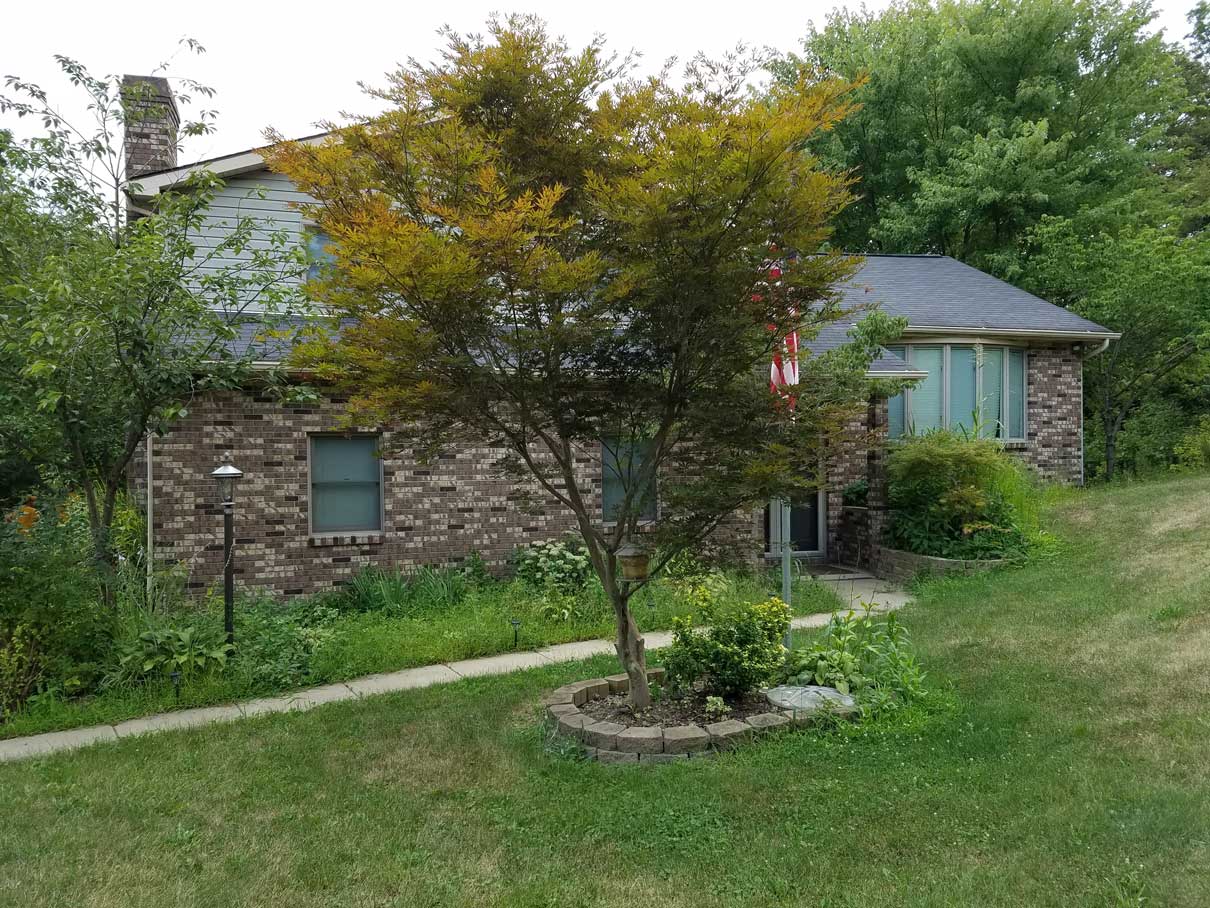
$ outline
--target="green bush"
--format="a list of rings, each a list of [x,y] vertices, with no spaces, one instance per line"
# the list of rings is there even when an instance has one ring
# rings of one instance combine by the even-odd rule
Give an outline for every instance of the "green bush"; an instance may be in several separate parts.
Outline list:
[[[1036,512],[1037,489],[1021,463],[1004,452],[997,441],[939,430],[907,438],[894,446],[888,459],[889,501],[892,511],[888,534],[891,545],[921,554],[952,558],[1005,558],[1024,554],[1029,549],[1028,524],[1037,514],[1024,515],[1026,507]]]
[[[702,617],[710,626],[704,629],[694,629],[692,618],[674,618],[674,640],[665,653],[665,665],[669,686],[682,691],[700,686],[707,693],[732,699],[755,689],[769,680],[781,668],[784,658],[783,638],[789,628],[790,612],[785,603],[775,597],[764,601],[725,608],[709,605],[703,609]]]
[[[883,618],[850,612],[833,616],[819,640],[807,647],[794,650],[786,659],[783,680],[791,684],[828,686],[857,697],[872,712],[891,710],[924,696],[924,673],[918,666],[910,640],[893,612]]]
[[[197,622],[186,624],[159,624],[151,626],[137,634],[133,639],[122,642],[115,648],[116,664],[105,677],[104,686],[108,687],[126,683],[148,680],[162,680],[176,673],[184,681],[225,668],[231,649],[222,638],[221,631],[216,625]]]
[[[324,597],[309,597],[282,604],[268,597],[244,599],[236,610],[236,639],[232,669],[244,673],[253,689],[275,691],[299,686],[311,680],[313,656],[334,635],[333,626],[340,618],[340,612],[325,602]]]
[[[59,502],[49,502],[35,511],[8,515],[0,523],[0,659],[5,665],[2,698],[7,711],[15,710],[29,694],[54,688],[71,695],[91,688],[100,678],[116,626],[115,613],[103,606],[89,548],[87,525],[81,526],[77,516]]]
[[[454,608],[462,601],[471,585],[467,572],[455,567],[429,567],[425,566],[406,572],[392,569],[368,568],[354,575],[336,604],[340,609],[361,612],[380,612],[395,616],[439,613]]]
[[[538,542],[517,550],[514,556],[515,573],[518,578],[536,587],[554,587],[566,592],[573,592],[584,588],[593,570],[589,556],[582,547],[574,542],[546,541]]]

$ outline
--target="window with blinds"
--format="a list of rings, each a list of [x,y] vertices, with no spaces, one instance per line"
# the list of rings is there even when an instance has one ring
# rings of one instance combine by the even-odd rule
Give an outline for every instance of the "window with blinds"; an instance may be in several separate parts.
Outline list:
[[[1024,441],[1026,429],[1026,350],[1016,347],[962,344],[913,344],[890,346],[888,350],[928,375],[908,390],[888,400],[889,435],[893,438],[943,427],[972,433],[977,425],[980,435],[1010,441]]]

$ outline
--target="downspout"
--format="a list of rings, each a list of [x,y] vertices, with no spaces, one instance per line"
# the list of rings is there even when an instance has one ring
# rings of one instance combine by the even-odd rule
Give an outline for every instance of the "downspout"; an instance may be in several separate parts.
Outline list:
[[[1084,487],[1086,483],[1085,450],[1085,423],[1083,409],[1083,371],[1081,368],[1081,407],[1080,436],[1081,460],[1080,485]],[[1081,358],[1081,364],[1102,353],[1108,348],[1111,338],[1105,338],[1102,343]]]
[[[146,577],[146,604],[149,611],[151,608],[154,583],[154,534],[153,523],[154,515],[153,482],[153,433],[149,432],[146,437],[146,534],[145,555]]]

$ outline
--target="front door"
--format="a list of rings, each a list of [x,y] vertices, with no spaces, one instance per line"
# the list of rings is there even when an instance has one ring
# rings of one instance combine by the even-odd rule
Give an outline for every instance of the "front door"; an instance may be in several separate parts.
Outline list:
[[[822,551],[821,534],[822,510],[820,506],[821,493],[811,493],[802,499],[793,501],[790,510],[790,538],[792,545],[792,551],[796,554],[818,554]],[[780,554],[781,532],[779,509],[780,502],[775,501],[766,507],[764,516],[765,530],[766,552],[776,555]]]

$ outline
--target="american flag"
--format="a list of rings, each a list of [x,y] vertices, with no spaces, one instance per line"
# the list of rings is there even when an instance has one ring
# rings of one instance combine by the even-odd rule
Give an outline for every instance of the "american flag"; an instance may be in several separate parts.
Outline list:
[[[796,402],[795,395],[783,389],[795,386],[799,383],[798,332],[794,330],[787,334],[782,343],[774,346],[770,375],[770,390],[785,400],[790,410],[794,409]],[[775,260],[769,265],[768,272],[770,283],[774,283],[782,276],[781,262]]]

